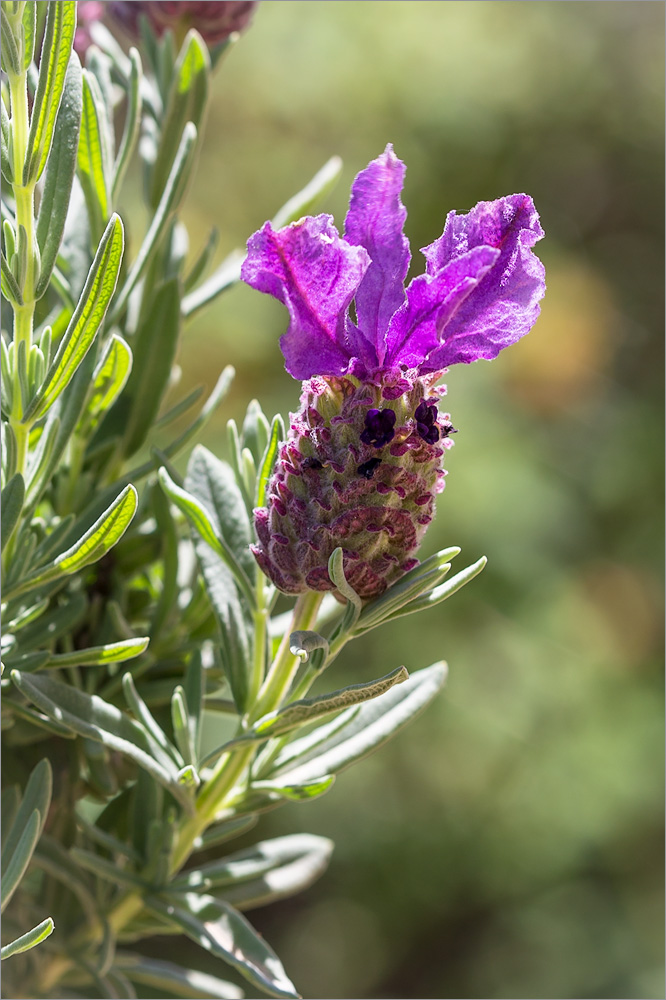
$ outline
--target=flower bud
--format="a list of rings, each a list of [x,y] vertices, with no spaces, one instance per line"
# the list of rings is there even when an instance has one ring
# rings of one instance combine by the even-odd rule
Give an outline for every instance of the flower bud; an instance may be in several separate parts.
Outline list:
[[[222,0],[218,2],[202,2],[198,0],[131,0],[114,0],[108,5],[110,14],[135,38],[139,38],[138,21],[141,14],[146,16],[154,32],[159,36],[171,28],[177,38],[184,37],[188,29],[195,28],[210,47],[228,38],[232,33],[244,31],[250,24],[258,0]]]
[[[309,590],[335,590],[328,573],[328,561],[335,548],[342,547],[345,577],[363,600],[377,596],[419,561],[413,557],[435,512],[434,498],[444,487],[443,454],[451,443],[448,435],[454,431],[447,415],[438,414],[437,403],[445,387],[433,388],[434,379],[402,376],[397,397],[385,386],[363,382],[351,377],[315,377],[304,383],[299,412],[292,415],[287,441],[281,445],[267,493],[267,507],[255,510],[255,525],[259,544],[252,549],[261,568],[282,592],[297,594]]]

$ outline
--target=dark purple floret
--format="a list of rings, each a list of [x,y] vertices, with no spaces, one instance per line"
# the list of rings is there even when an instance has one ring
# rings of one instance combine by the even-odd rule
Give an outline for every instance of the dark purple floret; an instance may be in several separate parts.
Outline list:
[[[381,463],[381,460],[377,458],[372,458],[358,466],[357,473],[367,480],[372,479],[375,471]]]
[[[415,412],[415,419],[419,436],[429,444],[434,444],[439,440],[440,432],[437,422],[437,417],[438,413],[436,405],[429,405],[423,400],[417,408]]]
[[[393,439],[396,416],[394,411],[390,409],[373,409],[368,410],[365,419],[365,430],[360,434],[360,439],[364,444],[378,448],[383,447]]]

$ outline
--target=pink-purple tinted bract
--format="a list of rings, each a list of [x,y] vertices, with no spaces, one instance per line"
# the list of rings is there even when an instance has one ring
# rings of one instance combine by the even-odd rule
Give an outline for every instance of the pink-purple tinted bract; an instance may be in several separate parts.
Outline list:
[[[148,20],[153,31],[159,36],[169,29],[183,35],[190,28],[195,28],[210,46],[220,43],[236,32],[243,32],[249,25],[259,0],[209,0],[115,0],[108,4],[109,12],[113,18],[123,25],[127,31],[138,39],[139,34],[138,25],[140,15],[144,15]]]
[[[334,589],[326,568],[334,548],[343,548],[345,574],[362,598],[375,597],[416,563],[414,556],[434,511],[434,495],[443,488],[442,458],[453,431],[447,415],[438,414],[437,402],[446,389],[435,384],[449,365],[493,357],[526,334],[534,326],[545,289],[544,269],[531,247],[544,235],[531,197],[521,193],[478,204],[467,214],[449,213],[441,237],[423,250],[427,269],[404,287],[410,260],[409,244],[403,232],[406,213],[400,197],[406,168],[390,146],[355,178],[343,236],[339,234],[330,215],[307,217],[275,232],[269,222],[250,238],[241,276],[249,285],[282,301],[291,319],[280,344],[290,375],[307,382],[267,490],[267,507],[255,511],[257,561],[278,588],[290,593]]]

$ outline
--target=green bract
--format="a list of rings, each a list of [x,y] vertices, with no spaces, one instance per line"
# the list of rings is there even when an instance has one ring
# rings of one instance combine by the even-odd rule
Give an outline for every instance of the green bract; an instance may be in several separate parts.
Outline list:
[[[243,252],[235,251],[209,276],[216,235],[186,268],[180,211],[202,137],[211,79],[211,53],[194,29],[175,52],[172,37],[147,38],[148,66],[133,48],[128,56],[100,25],[82,69],[73,49],[77,4],[57,0],[46,5],[2,0],[2,170],[5,183],[2,234],[2,521],[3,723],[2,862],[7,996],[95,995],[133,997],[134,983],[177,996],[242,997],[242,990],[225,979],[229,965],[255,990],[286,998],[299,996],[281,962],[241,912],[299,891],[324,872],[332,842],[309,834],[282,837],[226,854],[223,843],[249,830],[261,810],[315,798],[330,789],[338,773],[382,744],[428,703],[445,680],[443,663],[410,674],[399,665],[384,677],[308,698],[309,688],[349,641],[388,620],[438,603],[478,572],[481,562],[444,582],[457,549],[448,549],[413,570],[375,601],[364,604],[345,579],[341,549],[332,553],[328,570],[342,601],[330,607],[319,594],[303,594],[288,618],[273,615],[276,593],[252,558],[252,508],[262,506],[285,429],[280,415],[269,420],[253,400],[240,430],[230,421],[228,463],[197,444],[183,480],[171,462],[196,439],[229,388],[234,371],[226,367],[203,403],[204,387],[167,404],[183,324],[238,279]],[[220,977],[142,955],[142,938],[181,932],[220,962]],[[117,207],[124,176],[137,167],[143,171],[148,214],[146,229],[129,244]],[[279,226],[310,210],[338,177],[341,162],[335,157],[274,216]],[[216,712],[233,723],[217,747],[204,745],[204,724]],[[190,423],[165,441],[171,423],[187,412]],[[115,113],[125,122],[116,149]],[[22,957],[51,934],[49,945]]]

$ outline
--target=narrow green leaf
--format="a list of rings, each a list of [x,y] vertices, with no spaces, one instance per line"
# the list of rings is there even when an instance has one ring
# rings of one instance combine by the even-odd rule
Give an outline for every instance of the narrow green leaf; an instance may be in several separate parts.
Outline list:
[[[1,952],[1,959],[4,960],[9,958],[16,954],[27,951],[39,944],[53,932],[55,926],[53,919],[49,917],[44,920],[33,928],[10,943],[2,947]]]
[[[126,307],[129,296],[139,280],[167,229],[171,219],[180,203],[195,160],[197,131],[193,124],[189,121],[184,129],[168,181],[147,233],[114,305],[112,320],[116,319]]]
[[[22,61],[16,39],[3,5],[1,12],[1,24],[2,58],[3,68],[6,72],[10,72],[15,76],[20,75],[22,67]]]
[[[53,642],[65,633],[70,632],[80,623],[86,614],[88,607],[88,601],[86,595],[82,593],[76,593],[67,597],[64,603],[51,608],[47,613],[43,613],[34,623],[26,626],[18,638],[22,649],[38,649]]]
[[[33,105],[23,177],[24,186],[35,182],[40,176],[45,166],[51,145],[52,136],[61,99],[76,26],[76,3],[72,0],[53,0],[48,4],[40,64],[38,85]]]
[[[255,575],[255,563],[249,547],[253,537],[252,526],[232,469],[227,463],[219,459],[203,446],[196,445],[188,464],[185,486],[192,496],[204,506],[209,515],[216,537],[222,537],[251,581]]]
[[[190,730],[190,738],[193,748],[194,760],[199,761],[201,733],[201,723],[203,707],[203,692],[205,684],[204,671],[200,651],[196,650],[191,656],[186,669],[183,686],[187,707]]]
[[[83,98],[81,122],[81,131],[78,149],[77,171],[84,194],[89,217],[92,241],[96,241],[106,225],[110,214],[110,201],[111,167],[108,154],[108,144],[105,133],[107,128],[106,111],[96,78],[89,71],[83,70]]]
[[[178,278],[173,278],[159,287],[133,340],[133,356],[132,371],[122,398],[119,403],[119,412],[113,415],[116,421],[122,420],[124,427],[122,443],[122,455],[128,457],[135,453],[144,442],[157,415],[164,395],[167,390],[178,343],[180,320],[180,294]]]
[[[1,286],[2,294],[13,306],[17,307],[23,305],[23,299],[20,287],[3,252],[0,259],[1,263]]]
[[[208,80],[210,73],[210,60],[207,46],[197,31],[190,31],[184,41],[175,65],[156,158],[153,169],[150,201],[153,206],[157,204],[167,182],[178,148],[179,138],[187,122],[192,122],[200,134],[208,96]]]
[[[209,265],[217,246],[219,238],[219,231],[214,227],[210,232],[209,236],[199,255],[192,265],[190,270],[185,277],[183,283],[184,292],[190,292],[205,273]]]
[[[236,250],[226,257],[212,275],[195,290],[184,296],[181,306],[183,317],[190,317],[210,303],[224,291],[240,281],[241,266],[246,255],[244,251]]]
[[[276,214],[271,223],[274,229],[278,229],[307,215],[311,215],[316,205],[326,197],[335,186],[340,176],[343,164],[340,156],[332,156],[304,188],[289,200],[285,204]]]
[[[273,779],[281,783],[292,784],[316,779],[324,774],[335,774],[377,749],[425,707],[441,687],[446,677],[446,665],[442,662],[411,674],[408,680],[368,703],[350,708],[326,727],[298,739],[288,744],[275,760],[272,771]]]
[[[8,835],[11,830],[21,802],[21,795],[19,786],[15,784],[4,788],[1,793],[0,820],[3,850]]]
[[[113,333],[107,343],[103,354],[94,372],[92,388],[81,423],[85,428],[86,434],[90,435],[120,394],[128,379],[133,364],[131,348],[118,333]]]
[[[275,415],[272,421],[270,431],[270,437],[259,466],[256,483],[256,507],[262,507],[265,503],[268,483],[274,467],[280,442],[286,439],[285,428],[281,416]]]
[[[36,29],[36,3],[32,0],[26,0],[23,7],[22,24],[23,46],[23,71],[28,69],[33,59],[35,43]]]
[[[101,240],[81,296],[41,389],[23,420],[35,422],[44,415],[70,381],[90,348],[103,321],[111,298],[115,289],[122,258],[124,240],[122,223],[118,215],[113,215]]]
[[[52,679],[45,675],[24,674],[14,670],[10,676],[18,689],[49,717],[67,726],[79,735],[103,744],[106,748],[125,754],[173,794],[175,798],[189,810],[191,808],[189,794],[177,784],[177,769],[167,755],[163,753],[158,761],[155,756],[155,746],[141,725],[101,698],[78,690],[69,685]]]
[[[237,818],[233,818],[211,826],[199,837],[194,841],[193,850],[198,851],[208,850],[237,837],[253,828],[258,823],[258,817],[251,814]]]
[[[50,668],[57,668],[88,665],[94,666],[122,662],[140,655],[145,651],[149,643],[149,637],[139,637],[84,649],[69,653],[52,655],[46,665]]]
[[[110,506],[83,536],[69,549],[54,559],[56,569],[71,574],[100,559],[122,536],[133,518],[138,502],[137,492],[133,486],[128,485]]]
[[[445,600],[464,586],[482,571],[487,562],[487,558],[483,556],[473,564],[458,573],[453,577],[430,592],[414,600],[409,604],[390,616],[388,620],[392,621],[404,616],[433,607]]]
[[[344,560],[343,551],[339,546],[333,552],[328,562],[328,571],[330,579],[335,585],[338,592],[348,600],[344,615],[338,627],[331,638],[332,639],[339,634],[351,631],[358,619],[362,609],[362,600],[348,583],[344,571]]]
[[[47,290],[62,241],[76,167],[82,108],[82,73],[77,55],[73,52],[67,69],[62,100],[58,114],[52,147],[47,160],[44,187],[41,197],[36,227],[36,235],[41,261],[40,272],[35,291],[35,298],[39,299]]]
[[[192,1000],[242,1000],[244,992],[234,984],[221,980],[214,976],[165,961],[125,952],[118,952],[114,963],[122,969],[132,981],[175,996]]]
[[[52,771],[49,762],[44,758],[35,767],[32,771],[12,826],[3,843],[1,869],[3,877],[8,866],[19,845],[22,833],[33,813],[37,812],[40,817],[40,825],[38,829],[38,834],[42,827],[48,812],[52,794]]]
[[[257,808],[252,800],[253,794],[266,802],[295,801],[299,802],[310,801],[321,796],[330,790],[335,781],[335,774],[326,774],[311,780],[307,779],[302,781],[281,783],[277,781],[253,781],[248,802],[242,801],[241,806],[253,809]]]
[[[120,867],[116,863],[103,858],[99,855],[81,848],[73,847],[69,851],[70,857],[79,865],[102,879],[115,885],[123,885],[133,888],[146,889],[147,883],[137,875]]]
[[[250,583],[244,570],[236,558],[235,554],[225,540],[216,533],[208,512],[196,498],[176,485],[168,474],[165,468],[160,468],[159,473],[159,480],[168,497],[181,510],[203,540],[226,565],[231,571],[242,592],[252,607],[255,603],[255,597]]]
[[[184,934],[207,951],[233,966],[251,983],[271,996],[298,1000],[298,995],[275,953],[255,931],[243,916],[226,903],[211,896],[185,892],[177,903],[159,896],[148,897],[145,902],[148,909],[170,920],[180,928]]]
[[[178,418],[193,406],[200,398],[203,394],[204,390],[204,385],[199,385],[184,397],[176,404],[168,409],[164,414],[160,415],[153,425],[153,430],[164,427]]]
[[[179,685],[174,689],[171,700],[171,716],[175,742],[186,764],[193,765],[197,763],[192,738],[192,732],[187,705],[183,688]]]
[[[2,884],[2,913],[12,897],[30,861],[35,847],[39,838],[42,822],[39,811],[34,809],[21,831],[15,849],[8,858],[6,865],[3,869]]]
[[[1,125],[0,133],[1,141],[1,155],[0,159],[2,174],[7,183],[11,185],[13,181],[13,175],[11,149],[11,136],[12,132],[8,113],[4,98],[2,98],[1,105],[1,117],[0,121]],[[9,247],[6,241],[7,255],[10,260],[14,247]],[[6,220],[7,225],[11,226],[8,220]]]
[[[225,901],[238,908],[247,909],[293,895],[311,885],[326,869],[334,846],[332,840],[309,834],[295,834],[261,842],[247,849],[208,863],[186,872],[172,881],[169,890],[178,892],[190,890],[205,891],[222,889]]]
[[[177,750],[170,742],[136,689],[131,673],[124,673],[122,680],[123,693],[128,707],[149,735],[172,760],[176,768],[182,767],[183,760]]]
[[[0,498],[0,524],[1,544],[3,550],[19,520],[25,495],[25,485],[21,473],[16,473],[9,481],[2,491]]]
[[[119,151],[114,164],[111,197],[112,204],[115,204],[128,165],[131,159],[139,135],[141,104],[141,89],[143,77],[141,60],[137,49],[132,47],[129,52],[130,75],[127,88],[127,104],[124,129]]]
[[[450,560],[460,553],[459,547],[451,547],[436,554],[417,566],[402,577],[379,597],[369,602],[364,606],[355,628],[356,633],[375,627],[392,614],[416,598],[430,591],[446,577],[451,567]]]

